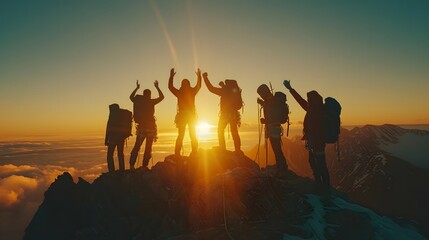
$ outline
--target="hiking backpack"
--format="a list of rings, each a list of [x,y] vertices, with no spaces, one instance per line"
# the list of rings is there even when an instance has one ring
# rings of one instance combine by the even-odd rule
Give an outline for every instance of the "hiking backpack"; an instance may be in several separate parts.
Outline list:
[[[324,117],[323,121],[324,125],[324,133],[325,143],[335,143],[338,141],[340,132],[340,127],[341,121],[340,123],[341,106],[337,100],[331,97],[327,97],[325,100],[324,107]]]
[[[110,111],[109,116],[109,120],[108,122],[110,130],[110,133],[116,136],[124,137],[128,137],[132,135],[132,112],[126,109],[119,109],[114,111]]]
[[[236,80],[227,79],[226,81],[225,79],[225,89],[227,89],[225,97],[226,99],[226,103],[231,110],[239,110],[244,106],[241,94],[241,90],[238,85]]]
[[[282,92],[275,92],[273,96],[272,100],[268,101],[266,105],[264,106],[264,110],[265,118],[268,123],[278,123],[283,124],[289,121],[289,108],[287,103],[286,102],[286,95]]]
[[[136,95],[133,104],[133,111],[134,113],[133,118],[135,123],[141,124],[146,121],[154,115],[154,107],[150,100],[144,99],[143,95]]]
[[[282,124],[289,122],[289,107],[287,103],[286,104],[287,99],[285,94],[282,92],[276,92],[274,93],[274,97],[276,100],[276,111],[273,113],[276,115],[275,118],[276,119]]]

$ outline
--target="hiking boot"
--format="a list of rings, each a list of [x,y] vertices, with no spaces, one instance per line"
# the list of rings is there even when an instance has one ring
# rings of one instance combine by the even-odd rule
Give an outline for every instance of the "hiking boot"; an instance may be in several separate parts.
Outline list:
[[[284,168],[277,169],[274,175],[275,177],[280,178],[286,178],[288,174],[288,168],[286,167],[282,167]]]

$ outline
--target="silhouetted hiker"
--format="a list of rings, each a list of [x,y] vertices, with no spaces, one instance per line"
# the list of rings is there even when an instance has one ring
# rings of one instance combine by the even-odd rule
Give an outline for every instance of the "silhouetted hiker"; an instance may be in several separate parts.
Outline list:
[[[286,172],[288,168],[281,146],[281,137],[283,134],[283,130],[281,125],[282,121],[277,113],[284,111],[280,107],[278,99],[273,95],[269,88],[266,84],[263,84],[258,87],[257,92],[262,99],[258,98],[257,102],[262,105],[263,109],[264,117],[260,119],[261,123],[265,125],[265,134],[266,138],[269,138],[273,151],[275,155],[277,171],[281,174]]]
[[[304,135],[302,139],[306,141],[306,147],[309,153],[309,162],[313,172],[316,181],[326,186],[330,186],[330,178],[325,159],[325,142],[323,130],[323,121],[324,117],[323,112],[323,99],[316,90],[311,91],[307,93],[307,101],[300,96],[291,86],[290,81],[286,80],[283,83],[285,87],[289,90],[292,95],[299,104],[306,112],[303,131]]]
[[[117,153],[119,165],[119,171],[125,171],[124,162],[124,144],[127,137],[131,136],[132,120],[132,113],[125,109],[120,109],[119,104],[110,104],[109,107],[109,117],[106,129],[105,141],[105,145],[108,146],[107,157],[108,171],[113,172],[115,171],[113,155],[116,147],[117,149]]]
[[[150,158],[151,160],[152,146],[153,142],[156,141],[157,135],[157,129],[156,120],[154,116],[155,110],[155,105],[161,102],[165,98],[161,90],[160,90],[158,81],[154,81],[154,85],[157,91],[158,91],[159,97],[151,100],[151,92],[148,88],[143,91],[143,95],[136,95],[137,90],[141,87],[137,80],[135,90],[131,93],[130,98],[133,103],[133,109],[134,113],[133,117],[136,124],[137,134],[136,141],[131,153],[130,158],[130,169],[133,170],[135,163],[137,159],[138,153],[143,142],[146,139],[145,151],[144,152],[142,164],[143,167],[147,168]]]
[[[186,128],[186,125],[188,125],[189,133],[191,141],[191,155],[195,155],[198,150],[198,143],[196,135],[196,131],[195,127],[197,118],[196,114],[195,101],[195,97],[201,87],[201,72],[199,68],[196,73],[197,77],[197,82],[195,87],[191,87],[190,83],[188,79],[184,79],[182,80],[180,89],[175,88],[173,84],[174,74],[175,76],[174,68],[170,69],[170,74],[168,86],[169,90],[177,97],[178,101],[178,106],[177,113],[175,119],[175,123],[178,130],[178,136],[176,140],[175,149],[175,155],[180,157],[180,152],[182,148],[183,140]]]
[[[241,142],[240,137],[238,133],[238,128],[241,122],[240,120],[241,116],[238,110],[242,107],[243,103],[241,95],[241,90],[238,86],[237,81],[228,79],[224,82],[220,82],[220,87],[215,87],[209,82],[207,71],[203,75],[204,81],[209,91],[219,96],[220,96],[220,114],[218,124],[218,136],[219,146],[221,150],[226,150],[226,146],[225,142],[224,131],[225,127],[229,124],[232,136],[234,143],[235,152],[239,154],[244,154],[241,150]]]

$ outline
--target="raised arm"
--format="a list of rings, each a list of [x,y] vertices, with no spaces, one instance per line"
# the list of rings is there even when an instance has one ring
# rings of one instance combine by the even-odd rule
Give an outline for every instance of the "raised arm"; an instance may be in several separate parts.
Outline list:
[[[164,96],[162,92],[159,87],[159,84],[157,80],[155,80],[154,85],[156,89],[158,92],[159,97],[155,99],[154,100],[154,104],[158,104],[160,102],[164,99]]]
[[[197,81],[196,85],[193,89],[195,93],[195,94],[200,90],[202,81],[201,72],[202,71],[198,68],[196,72],[197,77]]]
[[[210,92],[214,93],[215,94],[220,96],[221,94],[221,92],[222,88],[218,88],[213,86],[210,81],[209,81],[207,72],[205,72],[204,74],[203,72],[203,77],[205,84]]]
[[[177,97],[177,95],[179,91],[178,89],[174,87],[173,83],[174,75],[177,73],[173,71],[175,70],[174,69],[173,67],[170,71],[170,75],[168,83],[168,87],[171,92]]]
[[[263,107],[265,107],[265,101],[263,99],[259,98],[257,98],[257,103],[261,105]]]
[[[290,84],[290,80],[284,80],[283,84],[290,92],[294,98],[306,112],[308,109],[308,103],[305,99],[301,97],[299,93],[292,88]]]
[[[140,87],[140,85],[137,79],[136,82],[136,87],[133,91],[130,96],[130,100],[133,101],[134,101],[135,96],[137,91]]]

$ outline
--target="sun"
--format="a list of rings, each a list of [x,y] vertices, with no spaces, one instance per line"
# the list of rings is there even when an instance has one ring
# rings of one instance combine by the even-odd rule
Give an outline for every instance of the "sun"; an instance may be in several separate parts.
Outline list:
[[[205,136],[211,133],[211,129],[215,126],[209,124],[209,123],[202,121],[204,122],[199,122],[196,126],[196,130],[198,135],[201,136]]]

